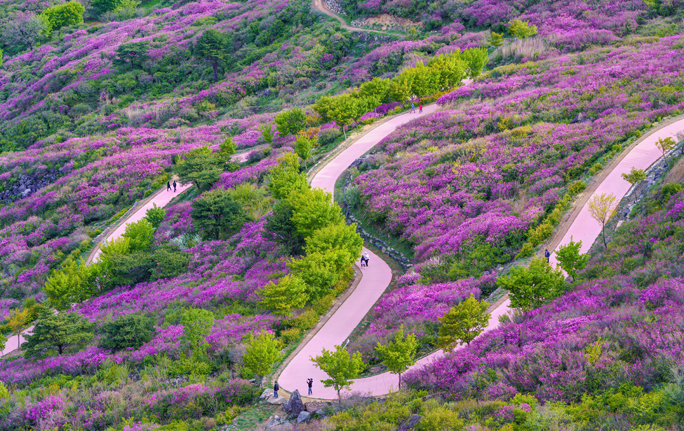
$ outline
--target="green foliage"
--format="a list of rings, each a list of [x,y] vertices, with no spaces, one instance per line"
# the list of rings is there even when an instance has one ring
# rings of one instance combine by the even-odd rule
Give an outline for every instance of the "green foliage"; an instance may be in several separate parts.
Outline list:
[[[111,288],[115,286],[131,285],[142,282],[174,277],[185,272],[190,259],[190,254],[181,252],[177,245],[166,244],[153,252],[117,253],[109,253],[101,255],[101,261],[92,266],[97,270],[97,278],[103,288]]]
[[[300,279],[304,282],[306,295],[307,300],[315,300],[325,296],[330,293],[331,288],[340,280],[341,274],[332,264],[330,260],[337,260],[339,253],[335,250],[331,250],[325,253],[309,253],[302,259],[291,260],[288,264],[289,269]]]
[[[401,388],[401,376],[409,367],[415,363],[415,355],[419,344],[416,338],[415,334],[409,334],[404,338],[403,325],[401,325],[393,341],[389,341],[385,346],[377,342],[376,350],[382,358],[384,364],[390,372],[399,376],[399,388]]]
[[[307,287],[303,280],[296,276],[287,275],[279,280],[277,284],[272,281],[257,293],[261,299],[260,304],[267,309],[271,310],[275,313],[281,315],[289,315],[292,309],[303,307],[309,299],[307,292]]]
[[[503,34],[494,32],[492,32],[488,39],[488,41],[489,45],[495,47],[499,47],[503,45]]]
[[[561,271],[552,269],[545,259],[539,258],[534,258],[528,267],[518,266],[511,269],[509,274],[502,276],[497,279],[497,284],[501,287],[509,291],[511,300],[512,307],[524,310],[530,310],[542,306],[561,295],[565,289],[564,277]]]
[[[306,162],[311,156],[311,152],[317,140],[317,136],[311,137],[303,132],[299,132],[296,137],[294,149],[296,154],[300,157]]]
[[[190,152],[174,166],[174,173],[179,176],[182,183],[192,182],[199,190],[208,190],[212,184],[217,181],[222,173],[227,170],[233,169],[233,165],[225,163],[227,161],[221,153],[213,153],[207,146],[203,148]]]
[[[306,127],[306,115],[303,109],[294,107],[292,110],[280,112],[274,119],[279,136],[296,135]]]
[[[154,321],[149,317],[144,316],[140,314],[129,314],[119,318],[114,321],[105,323],[100,327],[98,332],[102,337],[98,345],[102,348],[116,351],[128,348],[138,349],[145,343],[151,341],[154,328]]]
[[[273,141],[274,137],[274,133],[271,124],[263,124],[258,127],[258,128],[261,133],[262,137],[267,144],[271,145]]]
[[[228,137],[220,144],[219,149],[220,147],[219,154],[228,161],[232,155],[236,153],[237,149],[237,145],[233,141],[232,137]]]
[[[119,7],[121,3],[121,0],[92,0],[92,6],[102,13],[102,12],[106,12],[113,11]]]
[[[356,224],[348,225],[344,223],[337,223],[335,224],[330,224],[314,231],[312,235],[306,238],[306,248],[307,255],[319,253],[324,255],[332,251],[338,252],[336,256],[332,257],[328,260],[336,270],[340,274],[348,270],[361,254],[363,245],[363,240],[357,232],[357,228]]]
[[[274,364],[280,360],[281,356],[280,350],[281,346],[280,341],[276,340],[273,334],[269,332],[264,332],[260,333],[256,336],[250,331],[245,353],[243,359],[245,367],[256,375],[260,377],[266,376],[271,370]]]
[[[213,71],[215,81],[218,81],[218,65],[219,61],[224,59],[226,55],[226,50],[228,43],[227,36],[215,29],[211,28],[204,32],[197,41],[195,48],[195,54],[199,57],[210,61]]]
[[[153,202],[153,207],[146,211],[146,218],[153,228],[158,228],[165,218],[166,212],[163,208],[159,207]]]
[[[84,261],[77,262],[71,259],[65,262],[62,268],[53,272],[47,279],[44,289],[47,294],[51,304],[59,310],[64,310],[70,308],[71,304],[81,302],[90,297],[97,291],[93,281],[93,271],[88,267]]]
[[[676,144],[674,140],[670,137],[665,137],[667,138],[659,138],[657,142],[656,141],[656,146],[660,149],[663,154],[663,155],[672,149]]]
[[[74,347],[78,348],[94,338],[93,325],[91,324],[78,313],[55,313],[47,307],[41,310],[39,317],[34,326],[32,334],[25,337],[27,341],[24,345],[26,352],[26,357],[40,358],[52,355],[56,351],[60,356],[66,348]]]
[[[550,222],[545,222],[534,228],[530,228],[528,235],[528,239],[531,244],[535,247],[551,236],[553,232],[553,226]]]
[[[4,400],[9,398],[10,396],[10,394],[3,382],[0,382],[0,400]]]
[[[51,31],[58,30],[63,27],[77,24],[83,22],[83,15],[86,9],[78,2],[73,0],[66,3],[45,9],[42,14],[49,24]]]
[[[452,351],[460,343],[464,343],[468,344],[484,331],[488,324],[491,315],[487,312],[489,305],[485,300],[477,301],[472,294],[466,299],[453,307],[438,320],[441,324],[439,331],[438,346],[446,352]]]
[[[340,207],[333,203],[331,194],[320,189],[305,189],[295,193],[291,193],[285,202],[292,207],[293,211],[292,220],[297,232],[305,237],[309,237],[317,230],[329,226],[343,223],[344,219]]]
[[[470,250],[464,252],[462,257],[453,263],[449,271],[449,278],[453,280],[471,277],[475,277],[479,278],[483,272],[499,264],[507,263],[511,258],[500,248],[487,243],[483,243]]]
[[[343,387],[349,390],[354,381],[351,380],[358,377],[365,366],[360,352],[356,352],[351,356],[345,347],[335,345],[335,351],[330,351],[324,348],[320,356],[309,358],[313,363],[330,377],[321,381],[325,387],[332,387],[338,392],[338,399],[341,405],[341,396],[340,392]]]
[[[468,65],[468,75],[472,78],[476,78],[481,74],[482,70],[489,60],[488,56],[488,52],[486,48],[475,48],[464,51],[462,55],[463,59]]]
[[[122,237],[129,241],[129,248],[131,252],[144,251],[150,248],[154,235],[155,229],[152,224],[146,217],[136,222],[132,223],[126,225],[125,231]]]
[[[440,405],[434,400],[429,400],[424,408],[423,415],[415,430],[421,431],[444,430],[454,430],[463,429],[464,421],[460,419],[458,413],[453,410],[446,405]]]
[[[577,271],[582,270],[587,266],[589,259],[589,254],[580,254],[580,250],[582,245],[582,241],[574,242],[572,237],[568,244],[559,246],[556,252],[556,257],[562,269],[563,269],[574,281],[577,275]]]
[[[634,166],[629,173],[624,173],[620,176],[624,179],[633,185],[642,181],[646,178],[646,172],[641,169],[637,169]]]
[[[568,191],[571,195],[576,195],[580,193],[586,189],[586,183],[580,180],[578,180],[574,182],[569,186]]]
[[[263,235],[265,239],[276,242],[282,245],[286,253],[291,256],[297,256],[303,254],[304,250],[305,242],[304,236],[297,232],[294,224],[291,219],[293,212],[292,207],[283,203],[279,203],[274,206],[272,214],[267,217]]]
[[[508,28],[509,33],[513,36],[520,39],[535,35],[537,34],[537,26],[533,25],[530,25],[528,21],[524,21],[517,19],[510,22]]]
[[[201,309],[190,308],[183,313],[180,323],[183,325],[183,335],[182,339],[191,347],[193,351],[202,350],[206,349],[206,336],[210,334],[215,320],[213,313],[207,310]]]
[[[205,193],[202,197],[196,200],[192,204],[192,211],[191,215],[195,228],[201,230],[205,239],[216,239],[227,238],[237,233],[248,219],[247,215],[243,207],[239,203],[234,200],[230,191],[222,189],[218,189],[213,191]]]
[[[149,44],[146,40],[139,42],[133,42],[119,45],[116,52],[116,56],[113,58],[112,63],[124,71],[131,69],[144,69],[144,63],[149,60],[148,54]]]
[[[5,334],[1,333],[0,334],[0,352],[5,350],[6,343],[8,340],[7,336]],[[1,396],[0,394],[0,398],[2,398]],[[1,393],[1,388],[0,391]]]
[[[274,198],[280,200],[285,200],[294,190],[298,192],[308,190],[309,186],[307,181],[306,174],[300,174],[298,156],[290,153],[282,156],[278,159],[279,164],[272,169],[270,173],[268,186],[269,190]]]

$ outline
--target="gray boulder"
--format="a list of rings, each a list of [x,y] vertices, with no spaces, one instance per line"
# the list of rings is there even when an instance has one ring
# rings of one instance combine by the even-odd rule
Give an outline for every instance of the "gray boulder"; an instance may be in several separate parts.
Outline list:
[[[301,411],[297,417],[297,423],[303,423],[308,421],[311,417],[310,413],[306,411]]]
[[[292,416],[298,416],[301,412],[305,410],[301,397],[298,390],[295,390],[291,395],[289,400],[284,406],[285,412]]]
[[[403,431],[413,429],[420,421],[422,417],[422,416],[415,414],[411,416],[400,426],[399,431]]]

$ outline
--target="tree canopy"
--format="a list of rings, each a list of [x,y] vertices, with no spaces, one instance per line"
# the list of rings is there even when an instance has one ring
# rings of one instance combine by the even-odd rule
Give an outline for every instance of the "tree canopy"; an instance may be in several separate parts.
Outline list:
[[[528,267],[521,266],[513,267],[508,275],[501,276],[497,280],[498,285],[509,291],[512,307],[519,308],[523,310],[530,310],[546,304],[561,295],[564,291],[565,285],[564,276],[560,270],[554,269],[542,258],[533,258]]]
[[[24,345],[27,357],[33,357],[37,358],[49,356],[56,352],[59,355],[63,354],[66,348],[79,348],[94,338],[93,325],[77,313],[54,313],[51,309],[45,308],[41,310],[33,329],[33,334],[24,336],[27,341]]]

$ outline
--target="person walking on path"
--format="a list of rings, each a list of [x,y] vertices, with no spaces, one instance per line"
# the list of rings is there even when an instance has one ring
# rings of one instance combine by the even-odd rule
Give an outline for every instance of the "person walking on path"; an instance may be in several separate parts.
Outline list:
[[[360,259],[360,267],[362,267],[362,268],[366,266],[365,263],[365,258],[363,254],[362,255]]]
[[[368,267],[369,263],[369,256],[367,252],[365,252],[363,256],[363,257],[365,261],[365,266]]]
[[[415,113],[415,104],[413,103],[412,102],[411,107],[410,113]]]
[[[171,186],[170,182],[167,181],[167,191],[171,191]]]
[[[278,394],[279,386],[278,382],[276,381],[273,388],[274,390],[274,398],[278,398]]]
[[[546,259],[548,264],[550,260],[550,251],[549,253],[548,249],[545,249],[544,256]]]
[[[310,378],[307,380],[308,392],[308,396],[312,395],[312,388],[313,380],[314,379]]]
[[[175,180],[174,179],[173,186],[173,190],[174,194],[176,192],[176,188],[177,184]]]
[[[423,111],[423,107],[421,103],[419,106],[419,113],[422,113]]]

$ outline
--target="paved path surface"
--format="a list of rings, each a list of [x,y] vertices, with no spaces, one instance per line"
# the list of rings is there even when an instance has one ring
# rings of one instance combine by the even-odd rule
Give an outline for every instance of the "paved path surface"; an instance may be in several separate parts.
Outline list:
[[[368,250],[371,266],[363,269],[363,278],[353,293],[330,319],[285,368],[277,380],[281,387],[290,392],[298,389],[302,395],[307,394],[306,379],[314,378],[314,391],[311,397],[323,399],[336,399],[337,395],[333,388],[324,388],[320,381],[328,377],[310,361],[310,357],[320,355],[323,348],[331,350],[336,345],[342,345],[381,295],[391,280],[391,270],[387,264]],[[612,193],[619,201],[630,188],[630,184],[621,178],[621,174],[630,171],[632,167],[646,169],[663,155],[654,144],[661,137],[675,137],[678,132],[684,130],[684,119],[664,127],[653,133],[632,149],[613,169],[594,193]],[[312,181],[312,186],[322,188],[334,194],[335,182],[348,166],[400,126],[420,116],[420,114],[403,114],[392,119],[362,137],[318,172]],[[584,205],[579,215],[569,227],[559,245],[567,244],[571,238],[583,241],[582,251],[586,252],[600,234],[600,226],[588,215],[588,206]],[[375,396],[386,394],[398,388],[398,376],[387,373],[355,380],[352,386],[353,391]],[[506,300],[491,312],[492,316],[486,331],[494,330],[499,324],[499,317],[510,312],[510,301]],[[443,351],[438,351],[419,360],[412,368],[421,367],[443,356]],[[438,110],[436,104],[424,108],[423,116]],[[550,262],[556,263],[554,253]],[[346,395],[350,391],[342,391]]]

